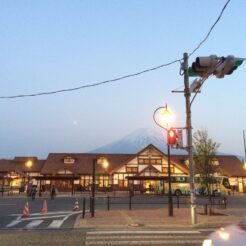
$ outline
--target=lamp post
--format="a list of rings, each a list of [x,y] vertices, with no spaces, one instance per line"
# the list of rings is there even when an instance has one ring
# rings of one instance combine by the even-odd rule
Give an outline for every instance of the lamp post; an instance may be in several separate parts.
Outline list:
[[[168,132],[168,128],[169,124],[173,121],[173,114],[168,109],[167,105],[163,106],[165,107],[160,107],[155,110],[153,116],[153,118],[156,124],[167,132]],[[168,216],[172,217],[173,215],[173,203],[172,199],[171,182],[171,176],[170,157],[170,146],[168,142],[167,143],[168,162]],[[166,127],[165,127],[159,123],[158,122],[155,118],[156,113],[161,110],[162,111],[160,115],[161,120]]]
[[[27,187],[27,195],[28,197],[29,189],[30,175],[30,170],[33,164],[31,160],[28,160],[25,164],[25,165],[28,169],[27,174],[27,178],[28,182]]]
[[[91,206],[91,217],[94,217],[95,215],[95,192],[96,180],[94,179],[96,179],[95,175],[96,177],[96,165],[98,164],[102,165],[105,170],[108,166],[108,160],[106,158],[102,157],[95,159],[93,159],[92,176],[92,189]]]

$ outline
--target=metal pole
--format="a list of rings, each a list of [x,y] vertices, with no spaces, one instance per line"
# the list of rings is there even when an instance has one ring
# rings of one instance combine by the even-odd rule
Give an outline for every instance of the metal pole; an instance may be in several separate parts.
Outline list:
[[[170,159],[170,146],[171,145],[167,144],[168,148],[168,216],[172,217],[173,215],[173,205],[172,198],[171,183],[171,174]]]
[[[243,133],[244,143],[245,157],[245,162],[246,160],[246,146],[245,135],[245,131],[243,129]]]
[[[94,159],[93,162],[92,178],[92,197],[91,202],[92,202],[91,206],[92,204],[91,208],[92,206],[91,213],[91,217],[94,217],[95,211],[95,169],[97,161],[97,159]]]
[[[184,52],[183,57],[184,61],[183,65],[184,77],[184,84],[185,88],[184,90],[184,94],[186,101],[186,119],[187,139],[187,146],[189,158],[189,162],[190,182],[190,190],[191,210],[191,221],[192,225],[196,224],[196,199],[195,195],[194,178],[194,172],[193,157],[192,136],[191,116],[190,99],[189,79],[188,70],[188,54]]]
[[[29,172],[27,172],[27,198],[29,195],[29,183],[30,181]]]

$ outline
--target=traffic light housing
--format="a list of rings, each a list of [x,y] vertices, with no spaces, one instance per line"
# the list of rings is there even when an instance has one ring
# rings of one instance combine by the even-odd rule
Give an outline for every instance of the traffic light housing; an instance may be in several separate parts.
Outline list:
[[[219,60],[217,56],[215,55],[210,55],[212,56],[204,57],[197,57],[195,62],[192,63],[192,66],[190,70],[189,68],[188,74],[189,72],[189,76],[195,76],[206,77],[213,73]]]
[[[231,55],[230,55],[226,57],[221,57],[221,60],[219,64],[216,68],[214,72],[212,73],[218,78],[222,78],[226,75],[228,75],[232,74],[234,70],[235,70],[243,63],[244,59],[242,58],[237,58]]]
[[[167,136],[168,144],[171,145],[175,145],[177,142],[177,136],[178,138],[177,131],[174,129],[172,128],[167,131]]]
[[[195,61],[195,62],[192,63],[192,67],[189,67],[188,71],[188,75],[190,76],[206,78],[211,75],[213,74],[214,75],[218,78],[222,78],[226,75],[228,75],[232,74],[234,70],[235,70],[242,64],[245,59],[241,58],[233,57],[235,56],[230,55],[226,57],[218,57],[215,55],[210,55],[212,56],[204,57],[197,57]]]

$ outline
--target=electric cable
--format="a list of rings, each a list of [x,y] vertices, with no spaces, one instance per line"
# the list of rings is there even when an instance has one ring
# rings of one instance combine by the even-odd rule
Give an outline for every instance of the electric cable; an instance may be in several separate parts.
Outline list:
[[[14,99],[18,98],[31,97],[47,95],[68,92],[97,86],[118,81],[132,77],[138,76],[142,74],[150,72],[173,64],[179,62],[181,63],[183,60],[183,58],[181,58],[152,68],[146,69],[142,71],[126,75],[116,78],[103,81],[99,82],[80,86],[72,88],[56,90],[52,91],[43,92],[27,94],[14,95],[10,96],[0,96],[0,99]],[[221,18],[227,6],[231,0],[228,0],[222,9],[218,17],[214,23],[209,30],[209,31],[205,37],[197,46],[188,56],[189,57],[195,53],[202,45],[207,40],[214,28]]]

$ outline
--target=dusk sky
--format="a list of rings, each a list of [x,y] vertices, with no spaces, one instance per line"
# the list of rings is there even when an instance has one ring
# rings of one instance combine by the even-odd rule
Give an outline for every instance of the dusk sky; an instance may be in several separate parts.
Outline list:
[[[205,1],[189,0],[155,1],[145,0],[90,0],[16,1],[2,0],[0,4],[0,77],[1,85],[0,96],[8,96],[52,91],[77,87],[119,77],[144,70],[182,58],[184,52],[191,53],[204,38],[222,10],[227,0],[211,0]],[[44,159],[50,152],[86,152],[116,140],[140,128],[158,128],[153,121],[152,114],[156,108],[167,103],[175,114],[175,126],[185,126],[185,99],[183,93],[171,93],[176,89],[183,90],[183,77],[179,75],[180,63],[175,64],[144,74],[119,81],[80,90],[51,95],[12,99],[0,99],[0,110],[1,114],[0,125],[0,158],[12,158],[16,156],[37,156]],[[246,127],[246,61],[232,74],[221,79],[212,77],[207,80],[192,105],[192,121],[193,131],[203,128],[207,130],[210,137],[221,145],[219,152],[244,156],[243,131]],[[228,5],[220,20],[205,43],[189,58],[189,65],[193,62],[197,56],[208,56],[214,54],[220,56],[232,55],[246,59],[246,0],[232,0]]]

